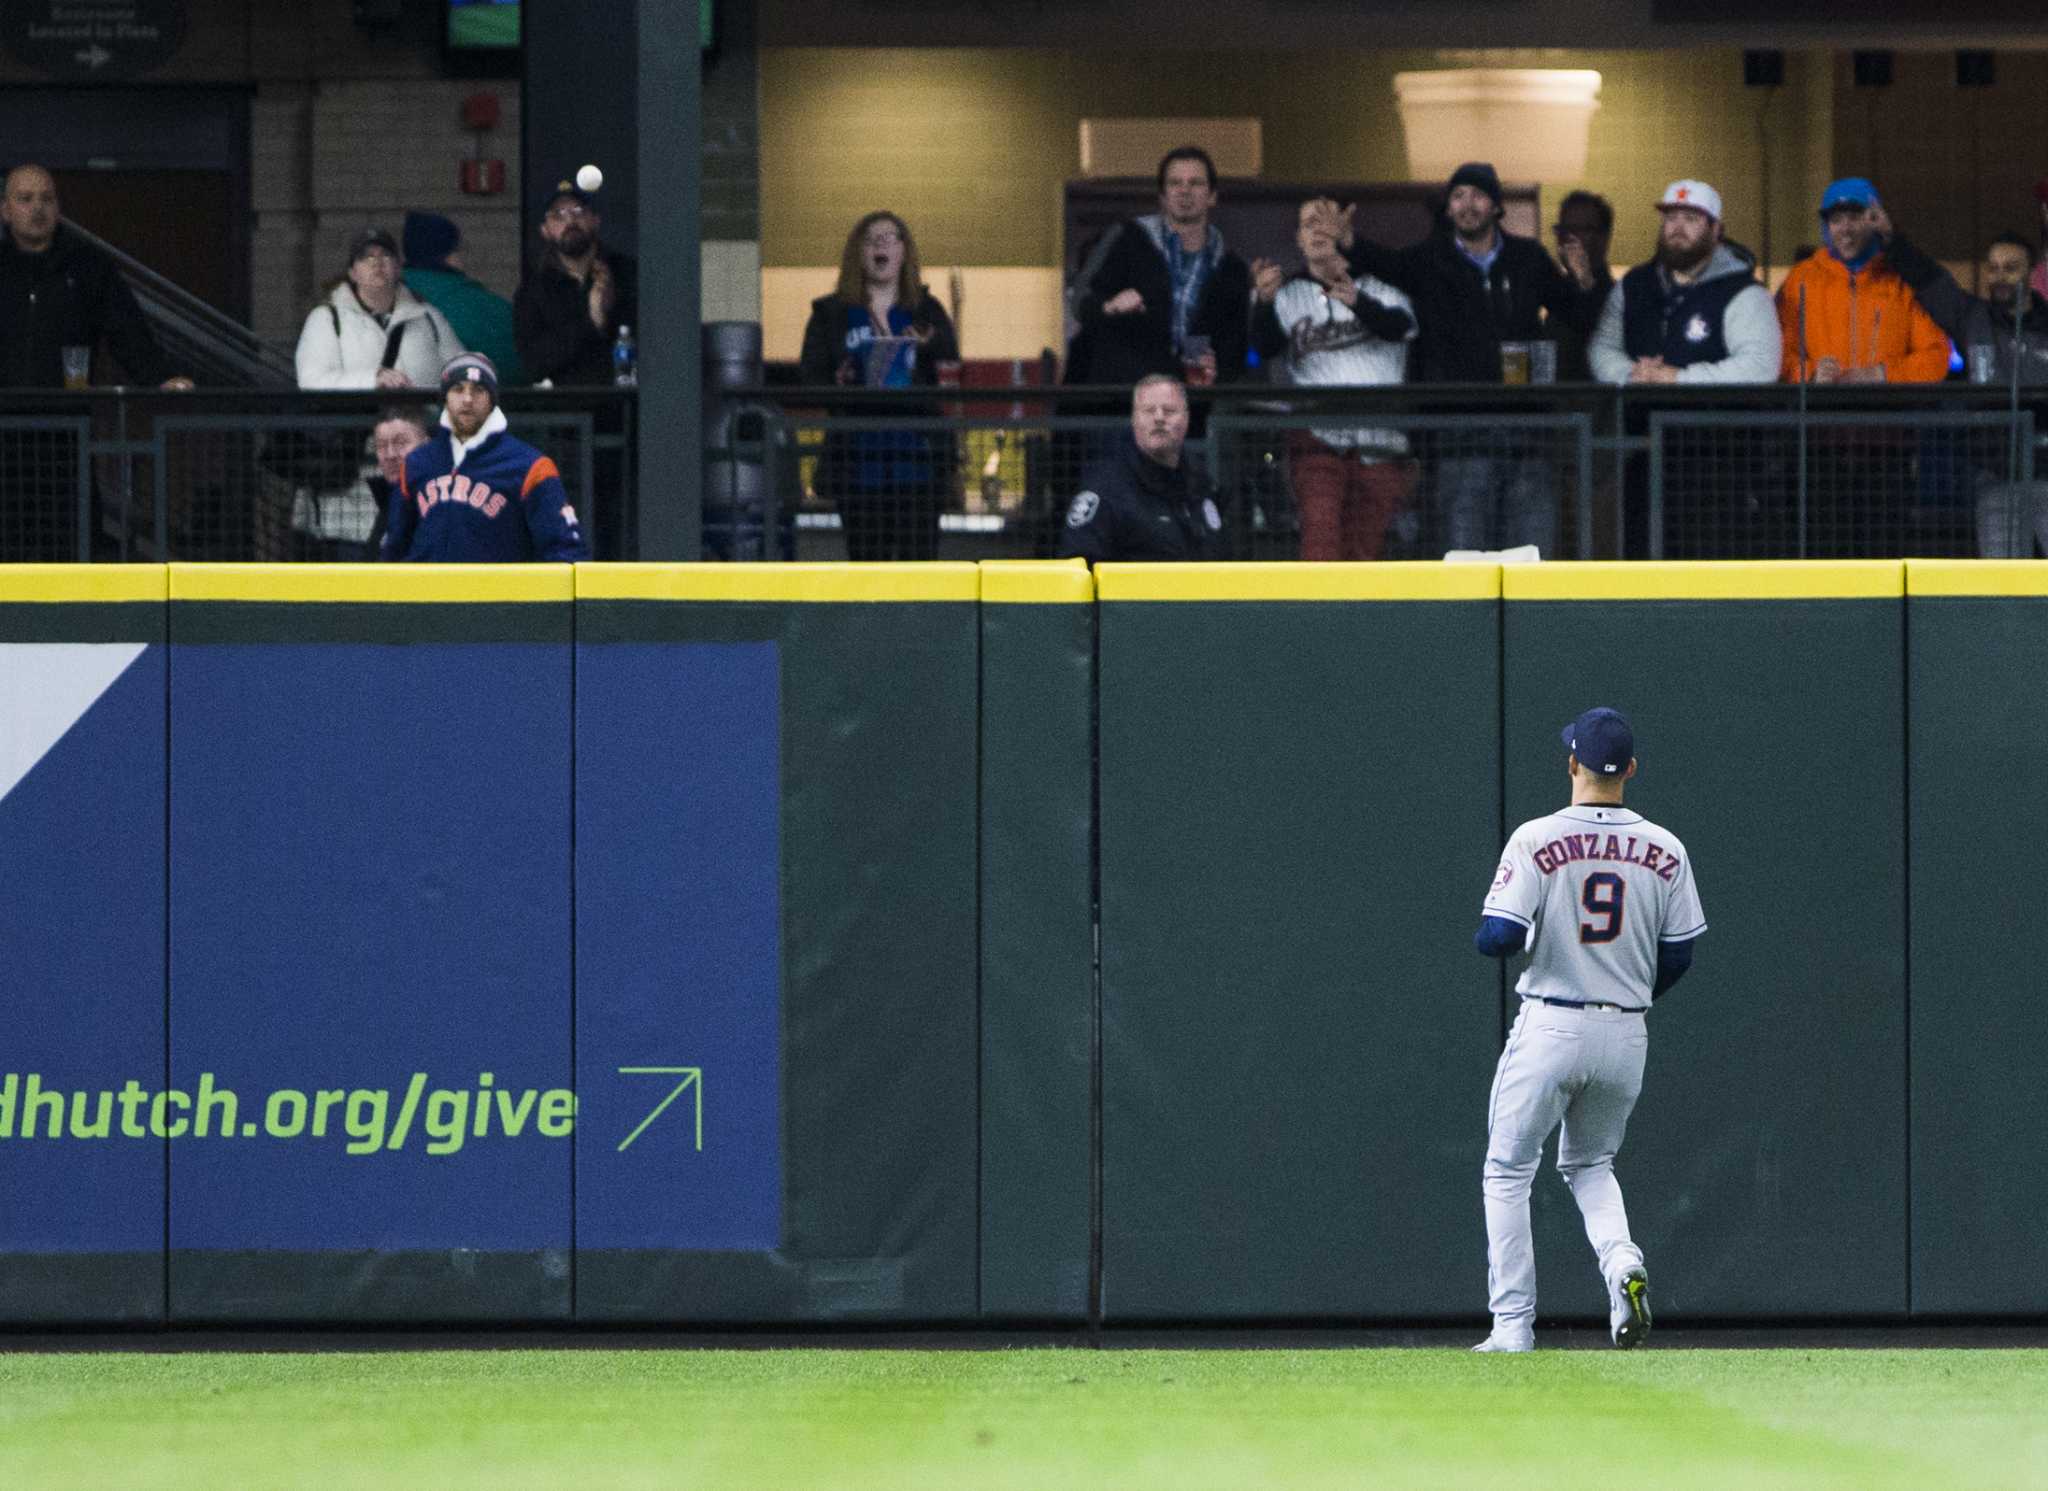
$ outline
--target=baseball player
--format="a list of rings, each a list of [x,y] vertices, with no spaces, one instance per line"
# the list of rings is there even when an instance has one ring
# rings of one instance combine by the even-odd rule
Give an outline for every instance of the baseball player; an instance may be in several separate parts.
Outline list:
[[[1475,946],[1487,956],[1533,953],[1516,986],[1522,1003],[1498,1065],[1489,1103],[1489,1139],[1483,1177],[1493,1329],[1477,1352],[1532,1351],[1536,1291],[1528,1196],[1545,1141],[1562,1124],[1557,1168],[1573,1190],[1610,1296],[1610,1336],[1618,1348],[1642,1345],[1651,1325],[1646,1269],[1630,1232],[1613,1162],[1641,1087],[1647,1047],[1645,1012],[1690,966],[1694,941],[1706,928],[1689,857],[1678,838],[1623,806],[1624,783],[1637,772],[1631,724],[1616,710],[1595,707],[1564,728],[1572,805],[1521,825],[1511,837],[1485,903]]]

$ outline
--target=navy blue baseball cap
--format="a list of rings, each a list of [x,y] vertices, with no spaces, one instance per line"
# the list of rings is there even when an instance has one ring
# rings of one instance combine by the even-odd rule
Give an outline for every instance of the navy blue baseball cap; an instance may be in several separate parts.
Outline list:
[[[1590,770],[1603,774],[1620,775],[1634,757],[1634,742],[1632,726],[1626,716],[1611,708],[1597,707],[1588,710],[1562,729],[1561,738],[1568,751]]]

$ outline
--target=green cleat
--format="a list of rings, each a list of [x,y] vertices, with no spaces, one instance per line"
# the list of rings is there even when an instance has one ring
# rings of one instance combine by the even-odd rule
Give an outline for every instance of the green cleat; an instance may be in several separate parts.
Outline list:
[[[1642,1345],[1648,1337],[1652,1322],[1646,1272],[1639,1267],[1628,1271],[1621,1280],[1615,1295],[1612,1308],[1611,1331],[1614,1345],[1621,1349],[1631,1349]]]

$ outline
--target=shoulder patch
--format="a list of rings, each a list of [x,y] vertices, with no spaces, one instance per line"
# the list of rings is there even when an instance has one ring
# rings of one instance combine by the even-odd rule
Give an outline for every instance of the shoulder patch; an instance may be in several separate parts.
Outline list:
[[[1202,505],[1203,516],[1208,527],[1212,532],[1220,532],[1222,523],[1219,509],[1213,499],[1205,498]]]
[[[1100,508],[1100,497],[1092,491],[1082,491],[1072,500],[1066,518],[1067,527],[1080,528],[1087,526],[1093,520]]]

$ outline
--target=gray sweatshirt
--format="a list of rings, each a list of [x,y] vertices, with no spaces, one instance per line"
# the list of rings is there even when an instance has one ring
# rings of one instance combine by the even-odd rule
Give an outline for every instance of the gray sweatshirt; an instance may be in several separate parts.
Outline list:
[[[1783,350],[1781,331],[1774,300],[1762,285],[1754,282],[1736,294],[1723,313],[1722,332],[1730,355],[1720,361],[1696,363],[1677,370],[1679,384],[1757,384],[1777,382]],[[1626,384],[1636,362],[1624,349],[1624,297],[1619,286],[1608,296],[1588,351],[1594,379],[1605,383]],[[1725,246],[1719,246],[1700,276],[1702,282],[1728,275],[1752,276],[1750,264]]]

